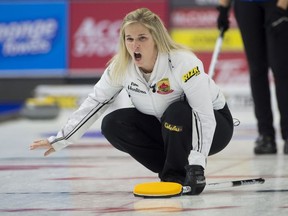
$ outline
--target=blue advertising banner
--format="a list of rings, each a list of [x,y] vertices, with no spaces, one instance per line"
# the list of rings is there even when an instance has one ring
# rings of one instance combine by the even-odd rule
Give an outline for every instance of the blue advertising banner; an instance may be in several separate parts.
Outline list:
[[[68,8],[67,1],[58,1],[17,1],[17,4],[12,2],[5,1],[0,2],[0,76],[23,76],[62,75],[66,74],[67,64],[67,43],[68,39],[67,32],[68,27],[67,14]]]

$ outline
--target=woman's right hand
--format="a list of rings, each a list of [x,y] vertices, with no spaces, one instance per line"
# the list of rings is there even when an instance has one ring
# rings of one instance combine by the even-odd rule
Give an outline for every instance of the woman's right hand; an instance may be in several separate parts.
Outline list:
[[[37,140],[33,142],[30,146],[30,150],[32,150],[40,148],[48,149],[44,154],[44,156],[47,156],[52,153],[56,151],[55,150],[52,146],[47,139],[43,140]]]

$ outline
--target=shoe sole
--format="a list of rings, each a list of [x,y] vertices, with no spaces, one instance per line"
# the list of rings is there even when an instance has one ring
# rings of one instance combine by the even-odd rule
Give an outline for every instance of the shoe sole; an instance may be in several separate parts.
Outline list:
[[[276,154],[277,152],[277,150],[273,151],[268,151],[270,152],[266,151],[268,152],[264,151],[260,151],[254,150],[254,153],[258,155],[267,154]],[[288,155],[288,152],[287,153]]]

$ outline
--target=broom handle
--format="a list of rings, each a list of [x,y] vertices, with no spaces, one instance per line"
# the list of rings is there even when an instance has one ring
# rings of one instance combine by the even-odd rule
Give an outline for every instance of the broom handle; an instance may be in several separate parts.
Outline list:
[[[217,188],[224,188],[240,186],[249,185],[259,184],[263,184],[265,181],[265,179],[261,178],[258,178],[254,179],[238,180],[226,182],[212,183],[205,185],[212,188],[216,187]],[[187,193],[191,191],[191,187],[189,186],[183,186],[182,192],[185,193]]]
[[[211,61],[209,68],[208,75],[212,78],[213,78],[215,71],[215,69],[218,57],[221,50],[221,48],[223,40],[224,34],[224,32],[221,28],[220,33],[216,41],[216,42],[213,53]]]

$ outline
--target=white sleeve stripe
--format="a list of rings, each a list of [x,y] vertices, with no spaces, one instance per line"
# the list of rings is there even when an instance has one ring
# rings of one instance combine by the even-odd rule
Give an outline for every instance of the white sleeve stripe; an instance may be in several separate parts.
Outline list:
[[[203,136],[201,128],[202,128],[201,126],[201,122],[199,117],[197,113],[193,112],[195,119],[194,117],[195,123],[195,130],[193,130],[197,132],[197,148],[195,150],[199,152],[203,151],[202,150],[203,144],[202,140],[202,136]],[[194,145],[193,148],[194,150]]]
[[[85,116],[82,120],[83,121],[80,121],[78,125],[75,126],[74,130],[73,130],[68,134],[66,135],[65,139],[68,139],[80,128],[90,119],[104,106],[109,102],[105,103],[103,103],[98,109],[98,106],[100,103]]]
[[[121,92],[119,90],[119,92],[115,94],[112,98],[106,101],[99,106],[100,103],[97,104],[82,120],[76,125],[74,129],[69,132],[66,136],[60,138],[56,138],[53,142],[50,143],[52,144],[62,140],[67,140],[72,136],[88,121],[100,110],[112,100]],[[62,134],[64,135],[63,132]]]
[[[102,106],[98,107],[99,104],[93,109],[78,123],[72,131],[71,131],[65,136],[58,138],[55,139],[51,144],[55,143],[62,140],[67,140],[77,132],[82,126],[98,112],[102,107],[108,103],[104,103],[103,105],[102,103]],[[61,133],[64,135],[64,132]],[[92,110],[93,112],[91,115]],[[94,110],[96,108],[98,109]]]

